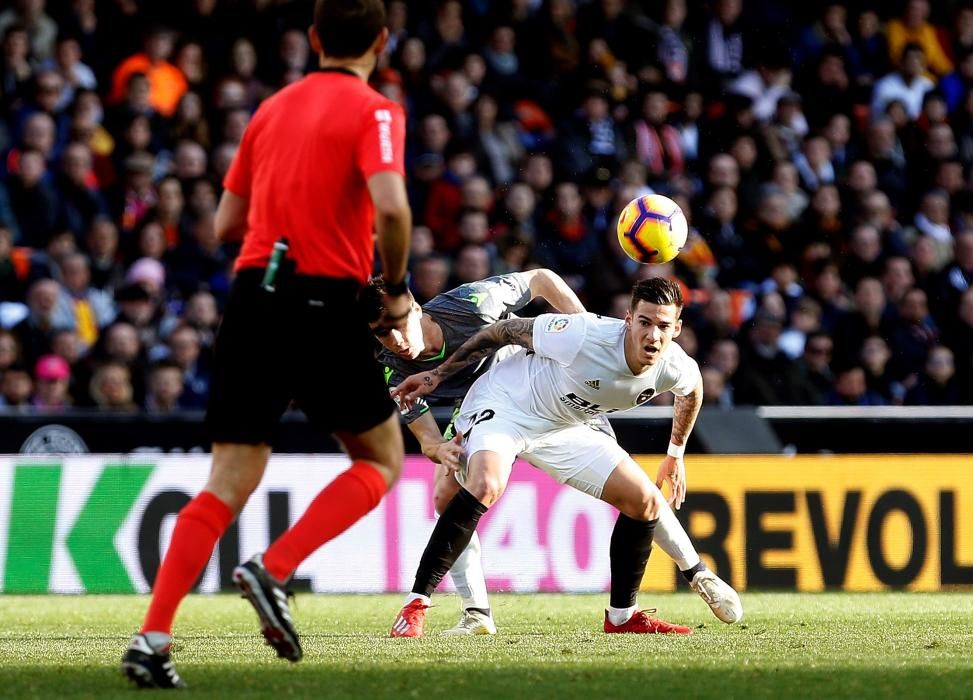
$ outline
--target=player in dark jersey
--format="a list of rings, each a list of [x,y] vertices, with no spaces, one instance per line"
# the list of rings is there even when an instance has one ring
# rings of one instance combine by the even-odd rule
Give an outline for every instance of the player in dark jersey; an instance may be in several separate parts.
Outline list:
[[[562,313],[581,313],[584,308],[577,296],[557,274],[545,269],[502,275],[462,285],[437,296],[421,307],[415,303],[404,332],[383,326],[380,317],[383,296],[381,283],[373,283],[366,298],[369,306],[365,313],[373,319],[372,328],[383,347],[378,356],[390,388],[397,386],[407,376],[436,367],[469,338],[485,327],[508,318],[539,296]],[[472,383],[496,362],[522,349],[512,346],[501,350],[456,374],[411,409],[401,411],[402,418],[418,440],[425,455],[438,465],[434,501],[437,513],[442,511],[460,488],[452,473],[460,467],[463,450],[452,432],[452,423],[442,433],[429,411],[430,405],[458,407]],[[495,634],[496,628],[490,611],[480,554],[479,540],[475,533],[469,545],[451,569],[451,575],[462,600],[463,612],[460,621],[444,634],[451,635]]]

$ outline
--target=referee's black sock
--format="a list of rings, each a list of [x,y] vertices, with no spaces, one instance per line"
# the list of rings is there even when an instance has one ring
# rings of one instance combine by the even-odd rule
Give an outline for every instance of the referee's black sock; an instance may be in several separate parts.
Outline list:
[[[421,558],[412,592],[429,597],[469,543],[480,517],[487,511],[486,507],[464,488],[460,488],[456,496],[452,499],[438,519]]]
[[[610,543],[610,560],[611,576],[610,605],[614,608],[629,608],[635,606],[638,592],[650,554],[654,531],[658,519],[647,521],[639,521],[620,513],[613,530]]]

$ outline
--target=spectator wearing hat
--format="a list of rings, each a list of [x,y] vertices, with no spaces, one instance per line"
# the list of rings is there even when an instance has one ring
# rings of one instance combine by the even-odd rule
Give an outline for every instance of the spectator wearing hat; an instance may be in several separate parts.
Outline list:
[[[35,392],[31,403],[35,410],[46,412],[58,412],[66,410],[72,405],[68,391],[71,374],[69,365],[63,358],[57,355],[49,354],[39,358],[35,366]]]

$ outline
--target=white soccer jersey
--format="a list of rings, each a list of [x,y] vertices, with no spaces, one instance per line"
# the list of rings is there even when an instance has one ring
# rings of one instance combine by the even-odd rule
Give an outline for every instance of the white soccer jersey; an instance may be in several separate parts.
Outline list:
[[[666,391],[682,396],[691,392],[700,380],[698,365],[675,343],[671,343],[656,364],[635,376],[626,362],[624,350],[625,321],[588,314],[546,314],[536,317],[533,332],[533,352],[520,353],[497,365],[475,382],[464,401],[462,413],[475,422],[468,409],[494,405],[496,410],[522,415],[533,429],[551,429],[590,420],[593,416],[631,409]]]

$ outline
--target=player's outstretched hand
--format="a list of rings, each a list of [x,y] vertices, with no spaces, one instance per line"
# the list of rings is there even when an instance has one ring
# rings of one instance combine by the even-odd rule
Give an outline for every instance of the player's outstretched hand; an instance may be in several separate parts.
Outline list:
[[[668,481],[670,488],[669,503],[675,510],[679,509],[685,500],[686,492],[686,478],[685,465],[682,458],[676,458],[668,455],[662,460],[657,474],[656,485],[661,489],[664,483]]]
[[[457,472],[461,467],[464,451],[461,445],[462,441],[462,434],[457,434],[452,440],[442,443],[436,447],[435,461],[442,465],[452,472]]]
[[[399,400],[406,410],[412,410],[417,399],[430,393],[438,386],[440,378],[433,370],[409,376],[391,391],[392,398]]]

